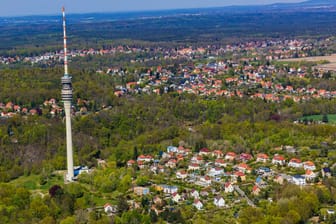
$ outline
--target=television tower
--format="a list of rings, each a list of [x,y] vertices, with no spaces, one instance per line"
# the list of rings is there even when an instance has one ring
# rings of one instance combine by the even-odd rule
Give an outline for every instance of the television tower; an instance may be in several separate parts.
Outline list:
[[[63,6],[62,10],[63,18],[63,24],[64,46],[64,75],[61,79],[62,87],[61,96],[62,94],[62,99],[64,103],[64,107],[66,120],[66,138],[67,160],[67,168],[66,181],[71,182],[74,180],[73,154],[72,143],[71,117],[71,111],[70,113],[73,93],[72,92],[72,78],[68,73],[67,49],[67,47],[66,26],[65,13],[65,9]]]

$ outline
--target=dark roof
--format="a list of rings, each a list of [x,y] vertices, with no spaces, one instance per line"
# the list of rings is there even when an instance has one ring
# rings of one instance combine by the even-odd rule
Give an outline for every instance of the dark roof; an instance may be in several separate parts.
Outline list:
[[[329,167],[324,167],[323,170],[325,173],[331,173],[331,171]]]

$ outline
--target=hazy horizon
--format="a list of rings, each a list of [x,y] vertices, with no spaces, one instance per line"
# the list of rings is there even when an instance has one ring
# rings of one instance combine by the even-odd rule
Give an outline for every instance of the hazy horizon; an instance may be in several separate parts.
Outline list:
[[[21,0],[13,0],[9,1],[2,1],[0,4],[0,17],[22,16],[39,15],[50,15],[59,14],[63,5],[65,6],[68,13],[100,13],[109,12],[113,13],[120,12],[146,11],[159,10],[180,9],[197,8],[202,8],[245,5],[264,5],[276,3],[292,3],[303,2],[306,0],[256,0],[252,2],[249,0],[237,0],[233,3],[227,0],[204,0],[196,2],[193,0],[173,0],[162,2],[155,0],[125,0],[122,2],[118,2],[114,0],[98,0],[94,2],[87,0],[56,0],[52,1],[38,0],[31,1]]]

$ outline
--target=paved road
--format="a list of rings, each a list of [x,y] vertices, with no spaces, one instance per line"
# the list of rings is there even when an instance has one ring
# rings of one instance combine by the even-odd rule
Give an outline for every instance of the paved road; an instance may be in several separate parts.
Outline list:
[[[238,187],[240,186],[235,185],[234,188],[241,196],[242,197],[244,197],[247,201],[248,205],[253,206],[251,207],[256,207],[256,206],[253,202],[253,201],[248,198],[244,191],[243,191]]]

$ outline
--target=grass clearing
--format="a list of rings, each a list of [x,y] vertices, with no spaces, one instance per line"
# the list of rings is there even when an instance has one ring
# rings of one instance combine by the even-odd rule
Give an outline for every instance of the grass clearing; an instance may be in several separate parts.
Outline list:
[[[30,175],[28,176],[22,176],[10,182],[10,184],[12,184],[15,186],[21,187],[25,188],[29,190],[40,190],[43,192],[48,192],[49,188],[54,185],[56,185],[56,184],[61,186],[64,185],[64,181],[63,176],[55,175],[54,175],[48,179],[47,183],[43,185],[40,185],[40,175]]]
[[[306,119],[308,120],[306,121],[322,121],[323,115],[308,115],[310,116],[305,116],[299,119],[302,121]],[[336,124],[336,114],[327,114],[328,119],[328,123],[331,124]]]

